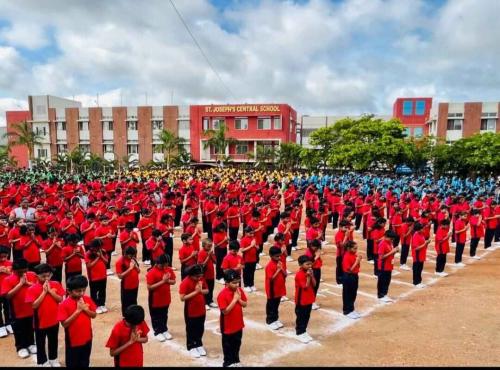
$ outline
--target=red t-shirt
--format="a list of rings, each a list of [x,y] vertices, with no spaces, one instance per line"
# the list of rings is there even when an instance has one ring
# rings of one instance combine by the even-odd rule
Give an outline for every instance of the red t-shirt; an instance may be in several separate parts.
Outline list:
[[[265,287],[267,298],[269,299],[281,297],[286,295],[286,286],[285,282],[286,278],[286,272],[280,271],[274,279],[271,279],[276,272],[278,263],[274,260],[270,260],[266,266],[265,271]]]
[[[139,285],[139,273],[134,267],[121,281],[121,285],[122,289],[129,290],[137,289]],[[127,270],[132,262],[132,260],[122,256],[116,261],[115,265],[116,273],[120,274]]]
[[[228,210],[228,216],[237,216],[233,218],[228,218],[228,226],[232,228],[239,228],[240,221],[239,220],[240,211],[238,207],[236,206],[230,206]]]
[[[62,250],[64,246],[64,242],[61,238],[56,240],[57,245],[48,253],[46,253],[46,259],[47,263],[52,267],[59,267],[63,265]],[[51,247],[53,243],[53,239],[48,239],[42,242],[42,249],[46,251]]]
[[[243,263],[253,263],[257,262],[257,259],[258,247],[256,243],[255,246],[244,252],[243,253],[242,259]],[[240,247],[241,249],[249,247],[254,239],[254,237],[251,237],[247,235],[245,235],[240,241]]]
[[[152,234],[153,229],[154,227],[154,223],[155,223],[152,217],[141,217],[138,223],[137,228],[140,230],[145,227],[147,227],[141,231],[141,236],[143,241],[147,240]]]
[[[392,271],[393,269],[393,264],[394,254],[392,254],[388,256],[384,259],[382,261],[382,256],[389,252],[393,249],[392,242],[390,241],[385,240],[381,240],[379,243],[377,248],[378,252],[378,261],[377,259],[378,269],[381,271]]]
[[[166,283],[160,286],[156,289],[152,291],[149,291],[150,301],[151,307],[156,308],[169,306],[171,302],[170,284]],[[170,280],[175,279],[175,274],[172,268],[168,267],[164,269],[160,269],[155,266],[148,271],[146,275],[146,281],[148,285],[152,285],[160,281],[166,273],[170,273]]]
[[[54,313],[57,312],[59,303],[48,293],[47,294],[38,308],[34,310],[34,329],[45,329],[53,326],[58,325],[58,320]],[[43,285],[39,282],[29,287],[26,293],[26,303],[32,304],[43,292]],[[49,284],[50,288],[55,290],[59,296],[64,297],[65,291],[60,283],[56,281],[50,281]]]
[[[205,303],[204,295],[200,292],[193,297],[188,300],[184,302],[186,307],[184,312],[187,313],[187,317],[194,318],[203,316],[206,314]],[[187,276],[182,281],[179,287],[179,294],[187,295],[194,291],[195,291],[198,281],[196,281],[189,276]],[[202,278],[202,285],[203,289],[208,289],[206,282]]]
[[[66,339],[69,343],[69,347],[76,347],[85,345],[92,340],[92,327],[91,318],[84,312],[80,312],[74,321],[65,329],[66,335]],[[63,322],[69,318],[77,309],[78,300],[68,297],[60,303],[57,312],[57,319],[59,322]],[[90,311],[95,311],[97,307],[93,300],[89,296],[85,295],[83,297],[84,302],[89,305]]]
[[[239,254],[234,255],[230,253],[228,253],[224,258],[222,262],[221,266],[223,270],[230,269],[237,269],[237,265],[242,265],[242,258]]]
[[[448,236],[449,230],[450,229],[444,229],[441,227],[439,227],[436,233],[435,238],[435,249],[438,254],[444,254],[450,252],[449,239],[443,240]]]
[[[143,344],[139,342],[136,342],[128,347],[117,356],[115,356],[115,366],[120,367],[143,367]],[[128,342],[132,333],[132,327],[126,325],[125,320],[122,320],[115,324],[106,343],[106,347],[112,349],[117,349]],[[146,338],[150,330],[145,321],[137,325],[137,330],[142,332],[139,337]]]
[[[425,243],[426,240],[424,235],[420,232],[415,232],[412,238],[411,247],[412,253],[412,257],[414,262],[422,262],[426,261],[426,258],[427,246],[415,252],[415,248],[420,246]]]
[[[8,260],[4,260],[6,261],[0,261],[0,267],[3,267],[10,268],[10,272],[11,271],[12,265],[12,261]],[[10,276],[11,272],[10,273],[6,273],[0,272],[0,291],[2,286],[3,281],[6,277]]]
[[[105,280],[107,277],[106,269],[106,265],[104,261],[100,258],[97,257],[98,261],[93,267],[89,267],[89,263],[93,262],[95,260],[91,260],[90,256],[90,252],[85,253],[85,262],[87,265],[87,273],[89,280],[90,281],[95,282],[93,281],[98,281]]]
[[[215,276],[214,265],[215,257],[212,253],[211,257],[207,261],[208,252],[201,248],[198,254],[198,263],[201,264],[206,260],[207,260],[204,271],[204,276],[205,280],[214,280]]]
[[[160,255],[165,254],[165,244],[162,238],[158,242],[155,237],[151,237],[145,241],[146,247],[147,249],[151,251],[151,257],[153,261],[157,259]],[[155,248],[157,241],[159,244],[155,250],[152,249]]]
[[[227,233],[223,231],[221,232],[214,232],[213,235],[213,241],[215,248],[224,248],[226,249],[228,245],[227,234]]]
[[[360,264],[359,264],[351,271],[349,271],[349,270],[355,262],[357,258],[357,254],[350,251],[348,251],[344,254],[342,262],[342,270],[345,272],[354,274],[358,274],[360,269]]]
[[[28,317],[33,316],[33,309],[31,304],[26,302],[26,294],[30,285],[25,284],[15,295],[10,298],[11,316],[12,319],[19,319]],[[16,286],[20,282],[20,277],[13,273],[3,279],[1,290],[1,295],[4,296]],[[33,272],[26,272],[26,280],[30,283],[36,283],[38,280],[36,276]]]
[[[320,256],[319,256],[316,258],[315,252],[314,254],[310,248],[307,248],[304,254],[309,257],[313,260],[313,263],[312,268],[315,269],[320,269],[322,266],[322,260]]]
[[[89,230],[83,234],[83,231],[88,229],[92,223],[88,220],[84,220],[86,221],[83,221],[80,227],[80,230],[83,235],[83,241],[85,246],[87,246],[94,240],[96,228],[95,229],[95,224],[94,222],[94,227],[90,228],[90,230]]]
[[[120,243],[122,250],[124,250],[129,247],[132,247],[137,248],[137,244],[138,236],[136,232],[134,231],[128,232],[130,231],[124,230],[120,233],[119,237]],[[127,240],[130,236],[131,238],[129,241],[124,243],[123,241]],[[135,239],[133,238],[135,235]]]
[[[193,244],[189,245],[187,244],[183,244],[181,248],[179,250],[179,260],[183,260],[189,257],[195,250],[195,248]],[[181,264],[188,267],[194,265],[197,261],[197,257],[193,256],[183,263]]]
[[[23,257],[27,262],[31,264],[36,263],[40,263],[41,259],[39,247],[31,237],[32,236],[21,236],[20,244],[23,248]],[[36,236],[36,241],[42,245],[42,239],[38,236]]]
[[[102,237],[109,234],[113,234],[114,233],[113,228],[109,225],[101,225],[96,229],[95,234],[96,237]],[[102,243],[102,249],[108,252],[112,251],[113,249],[113,238],[105,237],[101,239]]]
[[[217,303],[221,311],[220,320],[221,332],[225,334],[232,334],[240,331],[244,328],[243,311],[241,304],[237,302],[233,309],[227,314],[223,314],[222,311],[227,308],[232,301],[234,296],[234,292],[229,288],[225,286],[220,292],[217,298]],[[246,302],[247,298],[245,292],[240,288],[236,288],[240,290],[239,291],[242,300]]]
[[[482,222],[479,222],[479,216],[475,215],[472,215],[470,219],[470,227],[471,235],[470,233],[471,238],[480,238],[484,237],[484,226]]]
[[[312,281],[310,285],[306,287],[307,279],[307,274],[303,269],[299,269],[299,271],[295,275],[295,301],[296,305],[300,305],[304,306],[312,304],[315,300],[315,296]]]
[[[76,272],[82,272],[82,259],[79,255],[75,255],[65,262],[65,268],[66,272],[71,272],[69,273]],[[62,251],[62,255],[63,259],[64,259],[73,253],[74,248],[71,246],[65,246]],[[81,246],[78,246],[74,249],[78,249],[82,256],[85,256],[85,252]]]
[[[459,232],[458,231],[463,229],[466,226],[464,221],[460,219],[457,219],[455,222],[455,230],[456,234],[455,237],[457,243],[465,243],[466,239],[466,230]]]

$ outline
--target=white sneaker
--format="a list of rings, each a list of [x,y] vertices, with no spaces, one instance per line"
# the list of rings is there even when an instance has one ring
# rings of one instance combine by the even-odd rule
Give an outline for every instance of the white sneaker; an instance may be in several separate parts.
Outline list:
[[[311,340],[307,337],[306,333],[302,333],[304,334],[296,335],[296,338],[301,342],[305,344],[309,343],[310,341]]]
[[[276,321],[276,322],[278,326],[278,329],[281,328],[285,327],[284,326],[284,324],[279,320]]]
[[[394,300],[390,298],[387,295],[379,299],[381,301],[385,303],[389,303],[394,302]]]
[[[53,367],[61,367],[61,366],[60,362],[56,359],[54,360],[49,360],[49,362],[52,368]]]
[[[441,276],[441,272],[435,272],[434,275]]]
[[[6,328],[9,334],[13,334],[13,329],[11,325],[10,324],[6,326]]]
[[[37,349],[36,345],[30,345],[28,348],[29,353],[32,354],[37,354]]]
[[[258,255],[261,256],[259,257],[266,256],[266,253],[262,252]]]
[[[280,300],[280,302],[285,302],[290,300],[288,297],[284,296],[282,296]]]
[[[297,251],[297,246],[296,248],[295,246],[290,249],[293,251]]]
[[[428,285],[421,283],[418,284],[414,287],[421,289],[426,287]]]
[[[151,265],[151,261],[149,260],[147,260],[142,263],[147,266]]]
[[[252,292],[256,292],[257,290],[258,289],[254,286],[251,287]]]
[[[103,313],[109,312],[108,311],[108,310],[105,306],[101,306],[101,309]]]
[[[159,335],[158,333],[155,337],[155,339],[159,341],[159,342],[163,342],[167,339],[165,337],[161,332]]]
[[[251,287],[244,287],[244,291],[248,293],[251,293],[252,291]]]
[[[279,327],[279,323],[278,325],[277,321],[274,322],[270,324],[266,324],[269,329],[273,330],[277,330]]]
[[[214,302],[213,302],[209,304],[209,307],[214,308],[218,308],[218,305]]]
[[[461,267],[459,268],[464,267],[465,267],[465,264],[461,262],[457,263],[455,263],[454,266],[457,267]]]
[[[287,262],[293,262],[294,260],[291,256],[287,256],[286,259]]]
[[[481,257],[476,255],[472,257],[472,259],[479,260],[481,260]]]
[[[373,265],[374,263],[374,261],[373,260],[369,260],[367,261],[368,263]]]
[[[363,317],[362,316],[359,312],[355,311],[351,312],[353,313],[359,318]]]
[[[115,251],[114,250],[111,254],[111,256],[116,256],[119,254]]]
[[[443,277],[445,277],[449,275],[448,273],[444,272],[440,272],[439,275]]]
[[[307,332],[305,333],[304,333],[307,338],[309,341],[313,341],[313,339]]]
[[[224,285],[225,283],[224,279],[222,278],[218,280],[216,280],[216,283]]]
[[[172,340],[173,338],[173,337],[167,330],[166,332],[162,333],[166,341],[167,340]]]
[[[197,347],[196,349],[200,355],[201,356],[205,356],[207,355],[206,351],[203,346],[199,346],[201,347]]]
[[[191,348],[193,349],[189,350],[189,355],[190,353],[191,357],[196,358],[200,358],[200,354],[196,348]]]
[[[39,367],[51,367],[51,365],[49,361],[45,362],[44,364],[38,365],[36,366]]]
[[[287,269],[286,273],[287,271],[287,275],[291,275],[295,274],[291,271]]]
[[[320,278],[320,282],[324,282],[324,279],[322,278]]]
[[[177,271],[178,269],[176,267],[172,266],[171,268],[173,271]]]
[[[352,312],[351,312],[348,314],[346,316],[351,319],[358,319],[361,317],[357,315],[356,314],[353,310]]]
[[[102,314],[103,312],[102,308],[101,307],[97,307],[96,312],[98,314]]]
[[[408,271],[412,269],[411,268],[405,264],[401,265],[400,266],[400,270]]]
[[[106,273],[108,277],[109,276],[114,275],[114,273],[111,269],[107,269]]]
[[[0,328],[0,338],[3,338],[8,336],[8,334],[7,330],[5,326],[1,327]]]
[[[205,305],[205,307],[207,311],[211,310],[210,306],[209,305]]]
[[[315,301],[312,305],[312,310],[318,310],[320,307]]]
[[[263,268],[258,262],[256,265],[256,270],[259,270]]]
[[[17,353],[19,357],[23,359],[29,357],[30,355],[29,351],[27,350],[29,349],[22,348],[24,349],[20,349]]]

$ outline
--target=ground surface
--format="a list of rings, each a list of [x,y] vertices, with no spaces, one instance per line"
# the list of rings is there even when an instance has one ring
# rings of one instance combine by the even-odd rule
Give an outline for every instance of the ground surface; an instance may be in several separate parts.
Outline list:
[[[467,245],[464,260],[466,267],[459,269],[447,265],[448,278],[434,276],[435,255],[431,249],[424,270],[423,281],[430,286],[420,290],[411,286],[411,271],[395,270],[388,295],[397,301],[390,304],[379,304],[376,298],[376,279],[372,278],[373,266],[363,260],[356,309],[363,317],[355,321],[342,316],[341,289],[336,287],[334,274],[335,248],[331,243],[323,250],[323,279],[318,300],[322,308],[312,312],[308,332],[316,340],[306,345],[294,339],[293,275],[287,278],[287,295],[293,300],[280,305],[280,319],[286,327],[274,332],[265,326],[265,295],[263,291],[263,270],[256,271],[256,285],[259,291],[249,294],[249,304],[244,312],[246,325],[240,357],[243,364],[250,366],[306,366],[351,365],[371,366],[378,365],[468,365],[499,366],[500,359],[500,250],[484,250],[480,243],[479,254],[484,257],[478,261],[469,258]],[[222,366],[221,337],[219,331],[219,311],[213,309],[207,312],[204,344],[208,354],[207,358],[191,359],[185,347],[185,331],[182,305],[178,297],[178,281],[173,290],[168,326],[174,340],[159,343],[152,338],[145,346],[144,366]],[[116,277],[109,277],[107,306],[110,312],[98,316],[93,322],[94,337],[91,366],[113,366],[113,360],[104,346],[113,324],[120,319],[119,282]],[[25,360],[19,359],[15,353],[13,335],[0,340],[0,351],[2,355],[2,366],[30,366],[36,363],[35,356]],[[147,292],[144,279],[146,268],[141,266],[141,281],[139,301],[147,311]],[[180,231],[176,231],[174,261],[174,266],[179,267],[177,251],[180,246]],[[60,329],[59,353],[61,362],[64,362],[64,332]],[[301,249],[292,253],[294,260],[304,252],[305,244],[304,239],[298,243]],[[355,236],[364,255],[365,243],[357,232]],[[296,261],[288,263],[290,270],[296,271],[298,265]],[[329,227],[326,241],[333,241],[333,231]],[[223,285],[216,284],[214,297]],[[261,258],[261,264],[266,265],[268,256]],[[454,248],[447,261],[452,261]],[[146,321],[150,324],[148,313]]]

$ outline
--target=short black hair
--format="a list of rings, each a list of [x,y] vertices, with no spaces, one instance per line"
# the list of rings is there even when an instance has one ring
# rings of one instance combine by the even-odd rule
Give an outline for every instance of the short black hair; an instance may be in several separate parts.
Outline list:
[[[192,237],[192,235],[188,233],[183,233],[181,236],[181,241],[183,241],[183,242],[187,240],[188,238]]]
[[[314,239],[310,242],[310,246],[314,247],[321,248],[321,241],[318,239]]]
[[[157,264],[166,264],[170,265],[171,261],[170,256],[165,254],[161,254],[163,255],[158,256],[155,262]]]
[[[19,258],[14,260],[12,266],[12,270],[21,270],[26,269],[28,268],[28,264],[27,260],[23,258]]]
[[[388,238],[393,239],[393,240],[397,238],[398,235],[393,231],[391,230],[387,230],[386,232],[385,230],[384,237]]]
[[[132,255],[136,256],[137,255],[137,251],[136,248],[130,246],[126,248],[124,252],[124,255]]]
[[[238,241],[236,240],[232,240],[231,242],[230,240],[229,247],[228,245],[229,250],[234,250],[238,251],[240,249],[240,245]]]
[[[233,269],[229,269],[224,272],[224,278],[225,282],[229,282],[242,279],[241,278],[241,276],[239,272]]]
[[[303,255],[298,258],[298,264],[301,265],[302,265],[307,262],[312,262],[312,260],[309,256],[305,255]]]
[[[280,248],[278,247],[272,246],[269,250],[269,255],[272,256],[281,255],[282,252]]]
[[[87,288],[88,284],[88,278],[82,275],[77,275],[69,278],[66,285],[67,290],[70,291],[78,289],[83,289]]]
[[[41,263],[35,267],[34,272],[38,275],[46,273],[53,273],[54,270],[53,269],[49,264],[45,263]]]
[[[7,256],[10,252],[10,248],[4,245],[0,245],[0,254],[7,254]]]
[[[203,266],[199,264],[195,264],[195,265],[190,266],[187,271],[186,270],[187,275],[192,276],[202,275],[204,274],[204,270]]]
[[[144,321],[145,317],[145,312],[142,306],[138,305],[131,305],[126,308],[124,314],[124,320],[128,323],[132,325],[138,325]]]

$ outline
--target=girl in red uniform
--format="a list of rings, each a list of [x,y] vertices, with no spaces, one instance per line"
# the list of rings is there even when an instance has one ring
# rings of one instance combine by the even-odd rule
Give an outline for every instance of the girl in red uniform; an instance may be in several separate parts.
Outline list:
[[[362,316],[354,310],[354,306],[357,294],[359,279],[358,275],[362,258],[362,255],[357,254],[357,243],[349,239],[344,245],[344,251],[345,249],[344,257],[342,261],[342,266],[343,276],[342,280],[343,284],[342,296],[343,302],[343,314],[352,319],[357,319]]]
[[[435,235],[435,249],[437,254],[436,259],[436,265],[435,274],[439,276],[447,276],[448,274],[444,272],[446,261],[447,254],[450,251],[449,240],[451,236],[450,226],[450,222],[447,218],[441,221],[441,222]]]

